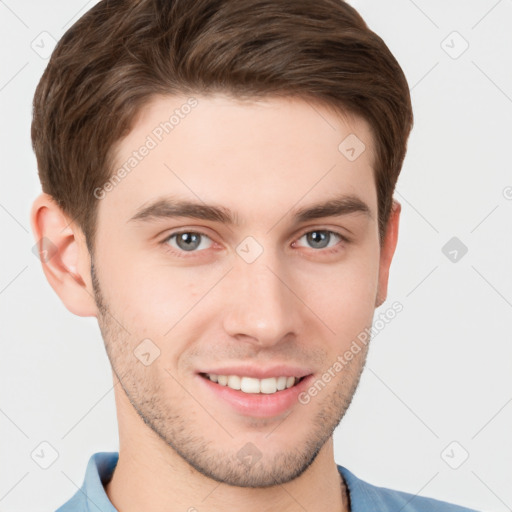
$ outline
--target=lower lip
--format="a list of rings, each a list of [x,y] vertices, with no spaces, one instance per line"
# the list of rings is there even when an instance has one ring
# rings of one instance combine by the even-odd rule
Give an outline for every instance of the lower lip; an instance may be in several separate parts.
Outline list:
[[[306,389],[307,389],[314,375],[305,376],[298,384],[284,390],[272,394],[252,393],[245,393],[239,390],[235,390],[227,386],[220,385],[198,374],[197,377],[208,392],[228,403],[234,409],[240,414],[255,417],[271,417],[279,415],[285,412],[298,402],[298,395]]]

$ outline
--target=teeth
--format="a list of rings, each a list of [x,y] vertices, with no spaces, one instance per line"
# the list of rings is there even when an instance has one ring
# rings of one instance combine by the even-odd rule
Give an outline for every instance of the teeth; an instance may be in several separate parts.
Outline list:
[[[260,382],[260,391],[261,393],[270,394],[275,393],[277,390],[277,379],[275,378],[265,378],[267,379],[262,379]],[[294,380],[294,378],[291,379]]]
[[[283,376],[284,377],[278,377],[276,380],[276,384],[277,390],[284,390],[286,387],[287,381],[287,377]]]
[[[270,378],[260,379],[249,377],[242,377],[235,375],[225,376],[227,375],[206,374],[206,377],[220,385],[229,387],[235,390],[240,390],[243,392],[253,394],[261,393],[266,394],[271,394],[292,387],[300,378],[281,376],[277,378]]]
[[[228,387],[229,387],[236,390],[240,390],[241,386],[241,381],[240,377],[235,375],[232,375],[228,377],[227,382]]]

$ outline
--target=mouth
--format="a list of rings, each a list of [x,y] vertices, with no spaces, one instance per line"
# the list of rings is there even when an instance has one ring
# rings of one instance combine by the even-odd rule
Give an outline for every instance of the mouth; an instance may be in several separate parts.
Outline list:
[[[311,384],[315,378],[315,370],[302,365],[293,365],[288,362],[280,363],[276,361],[273,365],[264,367],[251,364],[226,364],[221,367],[200,368],[196,370],[195,374],[200,392],[209,405],[213,407],[219,406],[223,410],[235,412],[241,417],[279,418],[297,406],[302,407],[302,403],[299,398]],[[308,409],[300,409],[302,415]]]
[[[199,375],[203,378],[220,386],[224,386],[233,390],[252,395],[269,395],[276,394],[299,385],[299,383],[306,379],[309,375],[299,377],[287,376],[270,377],[261,379],[246,376],[234,375],[220,375],[201,372]]]

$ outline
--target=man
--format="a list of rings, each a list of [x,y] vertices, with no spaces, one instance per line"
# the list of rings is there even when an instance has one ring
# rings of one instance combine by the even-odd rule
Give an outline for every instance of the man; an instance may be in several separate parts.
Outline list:
[[[67,308],[78,316],[96,316],[112,367],[120,438],[119,453],[95,453],[90,459],[83,486],[58,512],[90,510],[133,512],[196,510],[464,511],[470,509],[371,485],[334,461],[332,433],[349,407],[365,363],[369,343],[360,335],[372,325],[374,310],[386,300],[389,269],[397,242],[400,204],[392,199],[413,121],[409,92],[403,72],[381,39],[371,31],[353,8],[338,0],[176,0],[100,1],[61,38],[35,93],[32,135],[43,191],[31,208],[32,229],[41,247],[44,274]]]

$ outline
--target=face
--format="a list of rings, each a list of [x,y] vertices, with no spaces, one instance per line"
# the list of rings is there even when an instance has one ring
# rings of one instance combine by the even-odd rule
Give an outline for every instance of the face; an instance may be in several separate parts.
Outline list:
[[[380,254],[371,133],[362,118],[344,120],[319,106],[297,99],[271,99],[243,102],[220,96],[197,97],[194,107],[186,108],[187,97],[156,97],[143,111],[131,133],[116,148],[116,170],[128,162],[125,173],[95,193],[100,197],[93,272],[97,316],[112,367],[131,405],[149,429],[199,472],[215,480],[242,487],[263,487],[287,482],[303,473],[322,449],[349,406],[366,359],[367,344],[339,369],[335,364],[364,329],[370,327],[378,295]],[[354,133],[366,148],[356,159],[348,158],[337,146],[349,135]],[[283,377],[302,377],[293,387],[273,391],[295,381]],[[163,123],[178,109],[172,129]],[[212,381],[205,374],[228,376]],[[331,209],[318,208],[330,201]],[[330,380],[321,377],[330,369]]]

